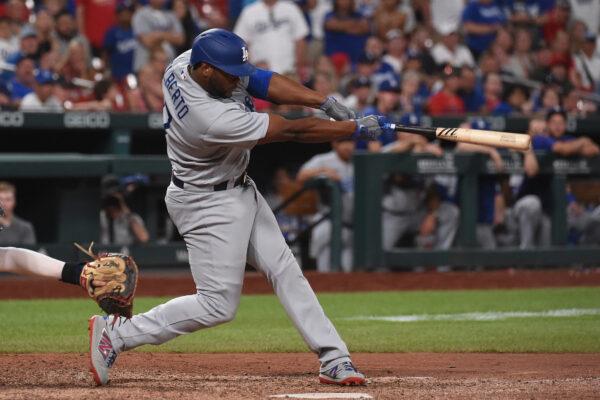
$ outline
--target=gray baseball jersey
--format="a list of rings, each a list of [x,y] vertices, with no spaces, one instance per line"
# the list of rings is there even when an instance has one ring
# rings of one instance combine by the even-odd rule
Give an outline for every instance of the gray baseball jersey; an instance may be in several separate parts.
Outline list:
[[[163,88],[165,103],[164,113],[165,127],[167,131],[167,153],[171,162],[174,175],[184,182],[198,187],[211,186],[240,176],[246,169],[250,156],[250,150],[267,132],[269,120],[268,115],[254,112],[251,96],[246,91],[248,79],[242,79],[231,98],[224,99],[212,97],[191,78],[188,71],[191,50],[177,57],[164,73]]]
[[[293,255],[286,243],[270,208],[251,180],[242,185],[214,192],[209,186],[239,177],[248,165],[250,149],[265,135],[268,127],[268,115],[253,112],[252,102],[246,90],[248,79],[242,80],[231,99],[213,98],[192,79],[187,70],[190,52],[185,52],[167,68],[163,81],[168,154],[173,167],[173,174],[186,183],[183,188],[172,184],[168,187],[165,200],[169,214],[186,243],[192,273],[197,289],[197,294],[177,298],[132,318],[110,332],[111,340],[116,351],[128,350],[144,344],[159,344],[181,335],[229,321],[234,317],[239,303],[246,264],[250,264],[266,275],[288,315],[311,350],[318,354],[324,369],[349,360],[348,349],[325,314]]]

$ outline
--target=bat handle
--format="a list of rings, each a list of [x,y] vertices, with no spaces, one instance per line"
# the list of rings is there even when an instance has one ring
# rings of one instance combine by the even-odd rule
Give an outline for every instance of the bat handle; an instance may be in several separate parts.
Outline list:
[[[398,132],[403,132],[417,134],[425,137],[429,140],[433,140],[436,139],[436,132],[435,128],[416,127],[408,126],[401,125],[392,123],[388,123],[385,127],[394,130]]]

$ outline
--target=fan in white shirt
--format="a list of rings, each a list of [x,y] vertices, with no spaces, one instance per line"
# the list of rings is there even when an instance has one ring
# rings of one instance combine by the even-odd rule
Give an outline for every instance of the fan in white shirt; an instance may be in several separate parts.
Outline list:
[[[589,31],[582,45],[581,51],[574,56],[575,63],[575,67],[580,77],[582,84],[586,90],[596,90],[600,88],[600,55],[596,50],[596,35],[590,32]]]
[[[244,8],[236,24],[234,32],[245,40],[248,44],[252,62],[266,62],[272,71],[280,73],[295,72],[297,66],[303,65],[303,55],[305,51],[304,39],[309,33],[308,26],[301,11],[297,5],[287,0],[260,0]]]
[[[460,44],[460,38],[456,29],[451,25],[442,25],[437,28],[438,32],[442,35],[441,41],[434,45],[431,51],[431,55],[437,65],[445,65],[450,64],[455,67],[459,68],[465,66],[473,67],[475,63],[474,59],[469,49],[464,45]]]
[[[63,107],[57,98],[53,96],[56,81],[52,73],[46,70],[37,70],[35,73],[35,78],[34,91],[26,95],[22,100],[19,107],[21,111],[44,112],[59,112],[63,110]]]

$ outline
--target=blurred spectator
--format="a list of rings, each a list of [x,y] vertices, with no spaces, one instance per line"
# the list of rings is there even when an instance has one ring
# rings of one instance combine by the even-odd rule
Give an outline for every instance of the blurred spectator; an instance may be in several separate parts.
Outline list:
[[[56,80],[51,71],[45,70],[37,70],[35,73],[35,82],[33,87],[34,91],[24,96],[20,104],[20,110],[24,111],[41,112],[61,112],[63,109],[62,105],[58,99],[54,95],[54,91],[56,83]]]
[[[73,41],[76,41],[85,47],[86,54],[90,52],[90,47],[89,42],[85,36],[79,31],[78,33],[76,21],[72,14],[65,10],[64,10],[55,15],[55,42],[60,55],[64,56],[68,53]]]
[[[580,79],[582,90],[593,92],[600,88],[600,53],[596,51],[596,35],[590,32],[586,36],[580,52],[575,55],[575,67]]]
[[[66,11],[70,13],[75,14],[71,8],[71,3],[74,7],[75,3],[76,2],[67,0],[41,0],[41,7],[45,9],[49,12],[52,17],[56,18],[62,11]]]
[[[467,67],[463,67],[460,71],[460,84],[459,95],[463,101],[466,112],[479,112],[485,103],[485,99],[483,95],[483,89],[478,79],[474,69]]]
[[[463,26],[466,33],[466,43],[473,55],[477,58],[490,47],[496,36],[497,31],[502,28],[506,20],[505,16],[499,6],[492,0],[473,0],[466,5],[462,17]]]
[[[18,51],[19,47],[18,41],[16,36],[12,32],[10,28],[10,20],[4,16],[0,16],[0,63],[5,62],[8,57],[12,54]]]
[[[503,66],[503,71],[520,78],[528,78],[534,67],[534,58],[531,52],[532,41],[530,32],[526,29],[520,28],[515,33],[515,41],[514,52],[510,57],[507,64]]]
[[[523,222],[519,221],[520,246],[527,247],[533,244],[548,245],[550,241],[550,221],[547,216],[552,215],[553,204],[551,176],[538,174],[532,159],[530,160],[531,166],[526,166],[526,175],[517,193],[517,202],[514,210],[521,201],[526,203],[525,214],[529,216],[529,227]],[[587,137],[576,138],[566,134],[566,115],[561,109],[549,111],[546,118],[547,134],[541,133],[533,125],[533,120],[529,130],[532,134],[532,150],[541,150],[553,153],[563,157],[574,156],[580,156],[589,157],[599,155],[600,149],[592,140]],[[540,206],[544,214],[540,216],[539,210]],[[535,221],[539,221],[537,226]]]
[[[511,23],[517,26],[531,28],[535,28],[540,26],[548,19],[548,15],[553,9],[555,1],[553,0],[510,0],[508,1],[504,1],[504,9]]]
[[[102,111],[126,111],[125,103],[123,95],[120,92],[117,86],[114,82],[107,80],[101,80],[94,84],[93,94],[94,98],[93,100],[85,101],[74,103],[70,109],[75,110]]]
[[[439,32],[446,32],[457,31],[460,27],[462,15],[465,4],[465,0],[431,0],[426,3],[430,3],[431,25]]]
[[[484,96],[485,102],[483,107],[481,111],[484,113],[491,114],[501,113],[506,109],[506,104],[502,102],[503,89],[503,85],[501,80],[500,75],[494,73],[486,75],[484,83]]]
[[[438,68],[430,54],[431,49],[434,43],[431,36],[431,32],[423,26],[418,26],[412,33],[407,52],[408,60],[418,60],[420,63],[415,64],[419,72],[423,72],[430,75],[438,72]],[[416,68],[409,68],[414,70]]]
[[[477,222],[476,231],[476,236],[478,244],[481,248],[488,249],[495,249],[497,245],[493,227],[503,221],[504,204],[503,199],[498,186],[498,175],[485,175],[478,178]],[[494,164],[497,173],[504,171],[504,163],[498,149],[488,146],[459,142],[456,147],[456,152],[482,153],[488,155]],[[470,123],[467,122],[460,125],[464,128],[485,129],[490,129],[489,123],[481,119],[477,119]]]
[[[303,165],[297,175],[297,181],[302,185],[311,178],[325,177],[339,183],[342,193],[342,218],[343,222],[342,237],[342,269],[347,272],[352,269],[352,233],[351,228],[353,212],[353,187],[354,173],[352,159],[356,144],[350,139],[342,139],[332,143],[333,150],[327,153],[316,155]],[[330,256],[331,221],[326,219],[313,228],[310,245],[310,255],[316,259],[318,272],[327,272],[331,271]],[[315,217],[314,221],[321,219],[328,211],[328,207],[322,204],[321,210]]]
[[[507,29],[503,28],[498,30],[496,37],[489,50],[494,56],[499,63],[501,67],[507,64],[510,58],[513,48],[513,38],[510,32]]]
[[[149,0],[148,5],[138,8],[133,16],[132,25],[134,34],[138,41],[134,57],[134,70],[138,71],[148,62],[151,50],[156,47],[161,47],[166,53],[170,62],[176,55],[175,48],[184,44],[185,39],[182,26],[176,15],[171,11],[163,10],[166,0]]]
[[[4,215],[0,217],[0,224],[3,228],[0,238],[0,246],[13,245],[36,245],[36,238],[34,228],[31,223],[16,216],[14,212],[16,205],[16,187],[10,183],[4,181],[0,183],[0,203],[4,211]]]
[[[562,31],[566,31],[570,15],[570,6],[567,0],[559,0],[554,8],[546,14],[543,23],[543,38],[547,43],[551,43],[555,38],[558,32]]]
[[[556,109],[549,112],[546,119],[547,122],[548,136],[537,135],[533,137],[532,145],[535,150],[543,150],[550,151],[561,156],[576,156],[591,157],[600,154],[600,148],[595,144],[593,140],[587,137],[581,137],[577,138],[566,134],[566,115],[562,109]]]
[[[568,0],[571,8],[572,19],[583,21],[586,25],[587,29],[595,34],[600,34],[600,2],[587,0]]]
[[[157,73],[152,67],[151,65],[146,65],[138,72],[138,87],[135,89],[130,91],[128,95],[128,101],[131,111],[138,112],[160,112],[163,106],[162,79],[162,74]]]
[[[547,48],[540,48],[535,54],[535,67],[530,76],[531,79],[541,82],[547,82],[546,78],[550,72],[550,64],[552,60],[552,52]]]
[[[403,30],[406,20],[406,16],[399,8],[400,4],[400,0],[380,0],[379,5],[376,10],[373,19],[374,29],[376,33],[381,39],[385,39],[388,32],[392,30]]]
[[[465,106],[463,100],[458,95],[458,91],[460,87],[460,70],[459,70],[448,65],[442,72],[443,84],[443,88],[435,94],[431,96],[427,105],[428,112],[432,116],[437,116],[453,114],[461,114],[465,112]]]
[[[244,8],[235,26],[235,33],[245,39],[249,46],[250,59],[255,62],[259,61],[266,62],[271,70],[279,73],[292,72],[301,72],[305,62],[305,54],[306,48],[305,39],[309,32],[308,27],[300,9],[292,2],[277,0],[260,0]]]
[[[313,79],[313,89],[317,92],[326,97],[332,96],[340,100],[343,96],[337,92],[337,86],[335,78],[332,74],[322,73],[317,73]],[[320,111],[321,110],[315,110]]]
[[[24,96],[32,92],[35,81],[34,71],[35,69],[35,59],[28,57],[21,57],[16,63],[14,77],[8,81],[7,88],[10,94],[11,101],[17,106]]]
[[[460,37],[457,30],[449,30],[449,28],[440,28],[437,29],[442,36],[441,40],[431,48],[431,54],[435,62],[439,66],[449,64],[455,67],[461,67],[466,66],[473,67],[475,66],[475,62],[471,53],[468,48],[460,43]]]
[[[479,75],[484,76],[491,73],[501,73],[501,66],[502,68],[501,59],[497,58],[495,53],[491,50],[483,53],[479,58],[478,65],[479,63]]]
[[[25,25],[21,30],[19,34],[19,47],[18,51],[8,56],[7,62],[12,64],[16,64],[19,59],[25,57],[33,58],[36,63],[40,57],[39,46],[39,42],[36,31],[34,27],[30,25]]]
[[[106,245],[112,244],[119,245],[131,245],[135,243],[146,243],[149,239],[149,235],[145,227],[144,222],[138,214],[132,212],[127,205],[121,193],[114,193],[106,194],[102,200],[102,209],[100,212],[100,243]]]
[[[506,207],[503,217],[497,221],[502,227],[496,230],[496,237],[501,244],[507,246],[517,246],[522,249],[531,248],[537,246],[550,246],[551,225],[549,217],[543,213],[542,200],[538,194],[521,190],[524,181],[533,179],[539,172],[539,165],[533,148],[523,152],[523,162],[524,174],[513,174],[510,178],[510,192],[504,192]],[[531,119],[529,125],[528,134],[532,136],[542,135],[546,129],[545,119]]]
[[[365,109],[365,115],[380,115],[386,117],[388,120],[393,121],[399,120],[400,115],[399,110],[399,94],[400,88],[398,82],[394,81],[383,81],[380,85],[377,93],[375,106]],[[365,143],[364,141],[360,141],[356,146],[360,149],[368,148],[371,151],[379,151],[381,147],[396,140],[396,133],[380,135],[376,140]]]
[[[561,105],[559,93],[555,87],[549,86],[544,88],[541,94],[541,104],[538,105],[535,110],[536,111],[544,113],[548,113],[550,111],[560,108]]]
[[[519,85],[511,85],[506,96],[506,100],[501,107],[497,107],[494,111],[494,115],[503,115],[507,116],[511,114],[531,114],[533,107],[533,103],[529,99],[529,93],[526,87]]]
[[[358,77],[353,80],[350,84],[350,94],[344,99],[343,103],[348,107],[356,111],[358,115],[363,115],[371,100],[372,93],[371,92],[371,83],[368,77]]]
[[[179,54],[191,48],[195,38],[199,33],[208,28],[206,22],[202,21],[196,8],[190,4],[189,0],[174,0],[172,3],[172,8],[174,13],[181,23],[184,35],[185,36],[183,44],[177,47],[176,54]]]
[[[457,206],[447,201],[444,201],[434,185],[422,188],[408,176],[402,175],[397,175],[392,177],[393,182],[388,193],[384,195],[382,202],[382,245],[385,250],[391,250],[401,240],[405,242],[408,235],[410,246],[415,245],[419,248],[448,249],[452,246],[458,228],[459,210]]]
[[[355,11],[354,0],[334,0],[334,4],[333,11],[327,14],[325,18],[325,54],[331,56],[337,53],[345,54],[353,63],[357,62],[359,57],[364,50],[370,27],[369,21],[361,15]]]
[[[127,75],[133,73],[133,68],[134,52],[137,44],[132,29],[131,24],[134,8],[131,3],[121,2],[116,6],[117,20],[117,25],[112,26],[107,32],[104,39],[104,46],[111,71],[111,75],[114,80],[118,82],[123,82]]]
[[[45,9],[41,9],[36,13],[34,27],[37,33],[37,37],[39,44],[39,51],[42,56],[46,53],[53,50],[53,34],[55,27],[55,22],[53,18],[49,12]]]
[[[571,53],[575,54],[580,51],[582,46],[586,39],[588,33],[587,28],[584,22],[576,20],[570,26],[568,33],[570,37],[571,43]]]
[[[66,52],[58,62],[55,67],[66,82],[72,81],[77,78],[91,81],[95,81],[95,71],[92,65],[92,55],[90,52],[90,48],[84,43],[74,38],[69,44]]]
[[[583,99],[580,94],[581,92],[575,89],[573,89],[563,97],[563,107],[566,113],[573,116],[584,118],[590,114],[594,113],[598,110],[598,106],[594,102]]]
[[[369,36],[365,45],[365,54],[369,57],[375,59],[381,59],[384,55],[386,48],[383,40],[376,36]]]
[[[21,0],[8,0],[3,2],[4,4],[4,14],[12,21],[14,25],[15,33],[18,33],[18,26],[19,26],[27,22],[29,17],[29,10],[25,1]]]
[[[91,45],[92,50],[94,55],[100,55],[105,35],[109,28],[115,24],[115,10],[117,6],[117,2],[123,0],[76,0],[76,21],[79,32],[85,35]]]
[[[386,36],[387,40],[386,54],[382,57],[382,63],[392,70],[396,74],[400,74],[406,61],[406,52],[408,43],[404,34],[398,30],[389,31]]]
[[[420,72],[408,71],[402,75],[401,88],[399,99],[400,109],[405,113],[414,113],[418,115],[422,114],[429,95],[428,87],[422,82]]]

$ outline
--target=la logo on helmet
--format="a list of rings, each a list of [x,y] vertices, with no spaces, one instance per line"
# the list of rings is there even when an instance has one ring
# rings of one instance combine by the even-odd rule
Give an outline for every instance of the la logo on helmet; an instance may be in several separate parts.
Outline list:
[[[244,62],[248,61],[249,56],[248,51],[246,47],[242,47],[242,61]]]

